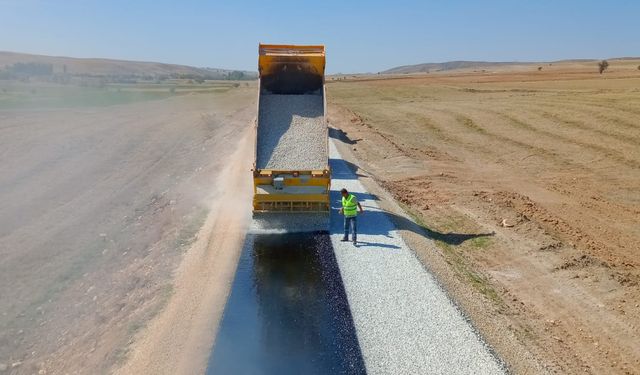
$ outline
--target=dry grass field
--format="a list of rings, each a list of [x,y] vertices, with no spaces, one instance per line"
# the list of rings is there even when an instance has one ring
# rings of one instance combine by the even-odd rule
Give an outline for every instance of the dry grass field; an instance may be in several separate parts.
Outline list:
[[[594,62],[576,62],[508,67],[493,70],[448,72],[406,76],[359,77],[330,82],[328,86],[330,124],[338,129],[361,173],[375,178],[424,226],[426,235],[436,242],[439,258],[489,306],[482,314],[469,310],[473,319],[502,325],[547,369],[564,373],[639,373],[640,369],[640,81],[639,60],[610,60],[610,69],[600,76]],[[498,351],[518,370],[518,361],[503,342],[485,332]],[[480,322],[479,327],[492,325]]]

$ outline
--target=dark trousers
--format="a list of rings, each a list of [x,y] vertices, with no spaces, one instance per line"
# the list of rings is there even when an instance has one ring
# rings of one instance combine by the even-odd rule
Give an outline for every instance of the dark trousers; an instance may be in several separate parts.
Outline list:
[[[352,238],[354,242],[357,241],[357,216],[347,217],[346,215],[344,218],[344,238],[348,240],[350,229],[351,228],[353,234]]]

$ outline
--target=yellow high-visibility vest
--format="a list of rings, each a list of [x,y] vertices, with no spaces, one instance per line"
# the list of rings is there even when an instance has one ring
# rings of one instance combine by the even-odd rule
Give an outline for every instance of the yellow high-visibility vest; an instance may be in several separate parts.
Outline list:
[[[348,197],[342,197],[342,202],[343,212],[345,217],[352,217],[357,216],[358,212],[357,211],[357,203],[358,203],[357,199],[353,194],[349,194]]]

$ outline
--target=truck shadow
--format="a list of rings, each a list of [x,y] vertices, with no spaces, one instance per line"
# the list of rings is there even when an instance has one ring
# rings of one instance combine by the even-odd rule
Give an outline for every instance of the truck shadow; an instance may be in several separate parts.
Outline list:
[[[356,179],[360,177],[370,177],[367,172],[356,165],[352,163],[345,160],[332,158],[328,161],[332,169],[331,173],[333,178],[339,180],[351,180]],[[359,171],[365,172],[366,174],[359,173]]]
[[[206,374],[288,374],[292,373],[367,374],[343,282],[330,238],[326,231],[315,232],[247,235],[229,297],[227,302],[209,361]]]

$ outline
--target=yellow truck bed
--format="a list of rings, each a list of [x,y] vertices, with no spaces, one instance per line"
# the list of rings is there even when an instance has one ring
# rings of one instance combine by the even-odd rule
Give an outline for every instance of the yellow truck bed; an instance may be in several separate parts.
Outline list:
[[[253,212],[309,211],[324,212],[329,211],[330,169],[328,163],[328,131],[325,118],[326,107],[324,80],[325,55],[323,46],[306,46],[259,44],[259,68],[260,80],[259,84],[258,117],[256,121],[256,136],[255,159],[253,171],[254,187]],[[291,103],[302,103],[302,107],[292,109],[286,106]],[[307,108],[307,103],[311,103],[314,108]]]

